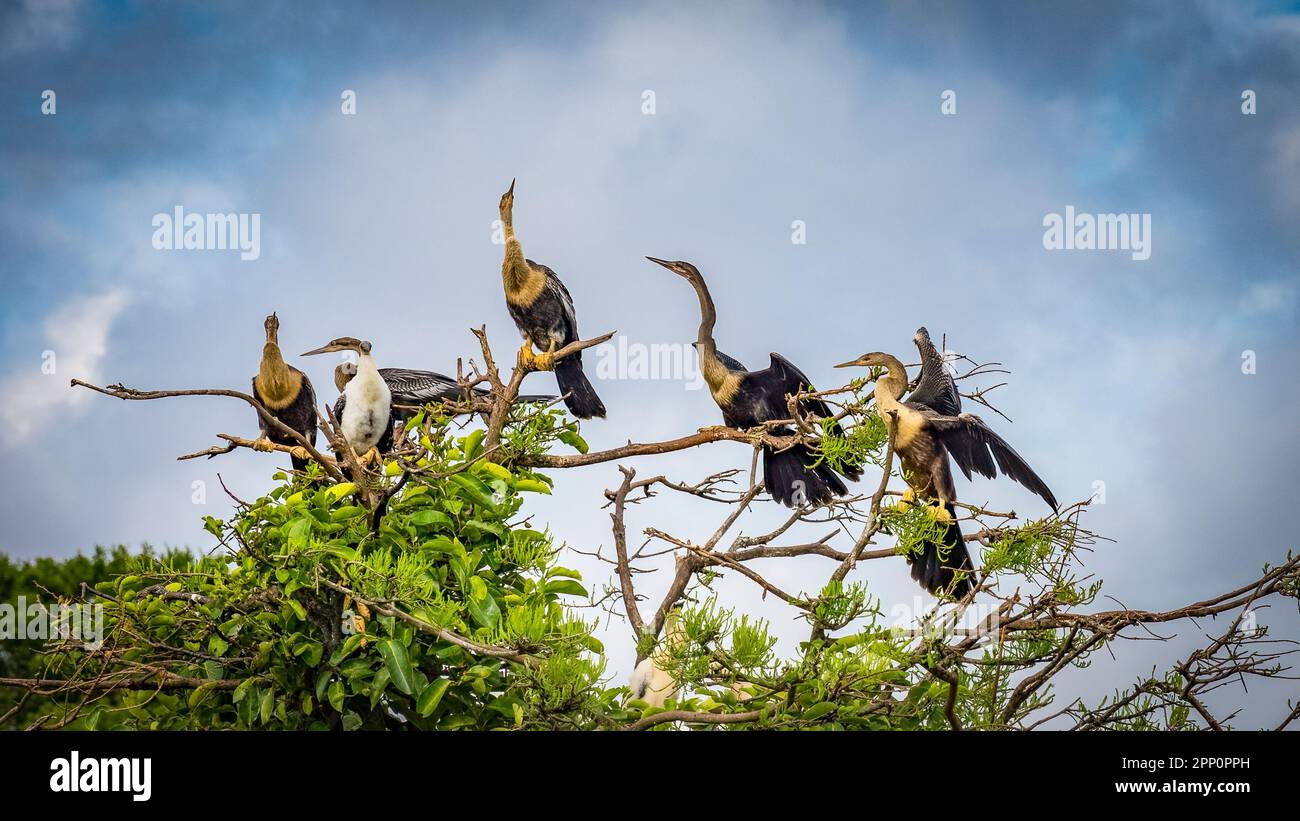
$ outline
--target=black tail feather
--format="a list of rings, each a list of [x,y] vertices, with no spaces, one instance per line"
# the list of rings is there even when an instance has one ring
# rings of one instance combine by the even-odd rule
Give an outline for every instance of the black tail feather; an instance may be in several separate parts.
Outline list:
[[[958,523],[955,506],[948,502],[945,508],[951,518],[943,527],[943,531],[939,541],[925,543],[922,554],[908,556],[912,565],[911,577],[933,594],[948,593],[959,599],[964,597],[973,586],[973,565]],[[954,582],[958,570],[967,571],[961,580]]]
[[[299,471],[306,471],[310,460],[291,455],[291,460],[293,469]]]
[[[561,393],[565,395],[565,403],[570,412],[579,419],[602,418],[606,416],[606,408],[584,373],[580,358],[575,355],[561,360],[555,363],[555,373]]]
[[[776,451],[768,447],[764,447],[764,483],[773,499],[789,507],[798,507],[804,504],[824,504],[839,496],[847,495],[848,490],[841,478],[826,464],[810,467],[818,457],[806,446],[801,444],[784,450]]]

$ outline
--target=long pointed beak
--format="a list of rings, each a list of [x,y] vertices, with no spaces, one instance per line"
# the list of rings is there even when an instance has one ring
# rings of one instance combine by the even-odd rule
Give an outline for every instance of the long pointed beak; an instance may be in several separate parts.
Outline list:
[[[513,195],[514,187],[515,187],[516,179],[512,177],[512,182],[506,194]]]
[[[837,368],[842,368],[857,367],[861,366],[861,358],[838,364],[833,367]]]
[[[302,356],[306,356],[317,355],[341,350],[341,348],[328,343],[327,345],[311,351],[299,355]]]
[[[650,261],[670,269],[671,271],[671,262],[661,259],[647,256],[645,258]]]

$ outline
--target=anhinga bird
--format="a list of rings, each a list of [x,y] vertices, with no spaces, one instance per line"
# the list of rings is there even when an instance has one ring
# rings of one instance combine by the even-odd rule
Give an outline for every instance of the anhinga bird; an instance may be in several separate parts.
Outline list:
[[[379,372],[370,354],[372,347],[370,342],[342,336],[321,347],[301,355],[308,356],[341,351],[352,351],[358,354],[356,375],[346,384],[334,407],[334,415],[342,433],[358,456],[365,462],[391,450],[394,426],[391,410],[392,397],[390,388]]]
[[[696,344],[703,375],[713,398],[722,411],[725,425],[743,430],[771,421],[791,418],[786,396],[812,390],[809,378],[779,353],[771,353],[770,367],[751,372],[741,363],[718,350],[713,335],[717,313],[706,284],[698,269],[689,262],[646,258],[687,279],[694,288],[700,301],[701,317]],[[818,455],[808,445],[800,443],[783,451],[764,445],[764,483],[774,499],[793,508],[805,503],[822,504],[849,492],[840,476],[826,464],[817,465]],[[829,419],[833,414],[825,402],[819,399],[802,399],[799,404],[800,411]],[[845,465],[843,476],[855,482],[862,475],[859,465]],[[778,435],[790,435],[793,430],[783,425],[772,432]],[[835,423],[832,430],[841,434],[839,424]]]
[[[666,615],[663,633],[663,637],[660,643],[650,655],[640,661],[629,678],[629,689],[634,699],[642,700],[652,707],[662,708],[668,699],[678,698],[680,687],[676,680],[656,662],[655,655],[666,652],[682,642],[684,637],[679,624],[680,612],[675,608]]]
[[[314,387],[304,373],[285,362],[278,344],[279,319],[274,312],[264,320],[266,338],[258,373],[252,380],[252,394],[276,419],[304,436],[311,445],[315,445],[317,428]],[[283,432],[270,426],[259,414],[258,421],[261,434],[255,445],[259,450],[265,442],[298,447],[299,442]],[[305,470],[309,460],[290,454],[294,470]]]
[[[923,371],[918,386],[906,402],[900,401],[908,384],[906,369],[898,359],[886,353],[873,352],[835,367],[884,367],[888,373],[875,381],[874,394],[877,412],[891,430],[908,490],[902,501],[907,504],[914,498],[922,499],[943,530],[939,540],[925,544],[920,559],[910,557],[913,578],[932,594],[947,590],[960,599],[972,588],[972,562],[956,518],[956,490],[948,458],[949,454],[969,480],[972,471],[989,478],[997,478],[998,470],[1044,499],[1055,510],[1058,505],[1052,492],[1016,451],[977,416],[960,412],[960,399],[951,376],[943,370],[942,361],[922,327],[914,339],[922,355]]]
[[[441,401],[457,401],[465,399],[465,393],[456,379],[436,372],[399,368],[379,368],[378,372],[390,389],[392,414],[395,420],[404,421],[415,415],[424,405]],[[357,363],[345,362],[335,367],[334,380],[339,392],[343,393],[348,383],[358,373]],[[552,401],[558,397],[548,395],[518,395],[515,400],[515,404]],[[471,392],[476,398],[488,398],[491,391],[476,387]]]
[[[582,370],[581,351],[555,362],[553,355],[557,349],[579,340],[575,311],[571,296],[553,270],[525,258],[513,227],[512,216],[514,180],[510,188],[501,198],[499,210],[505,233],[505,247],[502,275],[508,310],[524,340],[519,356],[541,370],[553,370],[568,410],[580,420],[606,416],[606,409]],[[534,356],[533,345],[545,352]]]

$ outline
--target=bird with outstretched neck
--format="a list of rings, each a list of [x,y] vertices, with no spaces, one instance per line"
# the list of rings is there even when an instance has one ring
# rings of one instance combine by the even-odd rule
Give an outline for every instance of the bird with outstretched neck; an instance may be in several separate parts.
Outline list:
[[[255,399],[276,419],[301,435],[314,447],[316,439],[317,425],[314,390],[310,381],[303,372],[287,364],[284,360],[278,342],[279,319],[274,312],[264,320],[265,338],[258,374],[252,379],[252,392]],[[258,413],[260,435],[253,448],[267,451],[271,443],[301,448],[299,441],[271,425]],[[306,452],[290,454],[294,470],[305,470],[308,463]]]
[[[456,379],[436,372],[402,368],[381,368],[377,371],[388,385],[391,393],[391,407],[394,420],[405,421],[413,416],[428,403],[464,401],[467,397],[466,392]],[[357,373],[357,364],[353,362],[344,362],[335,367],[334,382],[341,394],[346,386]],[[548,403],[558,398],[552,395],[518,395],[513,404],[523,404],[537,402]],[[488,399],[492,393],[483,388],[475,387],[469,391],[476,399]]]
[[[505,246],[502,275],[508,311],[524,339],[519,358],[538,370],[554,371],[567,408],[578,419],[606,416],[606,409],[583,371],[581,350],[557,361],[553,358],[556,350],[579,340],[575,310],[570,294],[553,270],[525,258],[513,225],[514,180],[509,189],[500,199],[499,211],[505,234]],[[534,355],[533,346],[544,352]]]
[[[701,371],[713,399],[722,411],[725,424],[736,429],[746,430],[771,421],[791,419],[787,396],[812,390],[809,378],[780,353],[770,353],[770,366],[765,370],[750,371],[741,363],[718,350],[713,335],[716,318],[716,309],[703,277],[690,262],[646,258],[683,277],[693,286],[699,299],[701,318],[695,345],[699,358]],[[820,455],[807,444],[801,442],[782,451],[764,444],[764,484],[774,499],[790,507],[826,503],[849,492],[839,474],[827,464],[819,463]],[[834,415],[823,400],[805,397],[798,405],[800,412],[830,418]],[[855,481],[861,477],[860,465],[842,465],[843,478]],[[779,426],[771,432],[777,435],[790,435],[795,432],[788,426]],[[837,434],[843,433],[837,422],[830,429]]]
[[[978,416],[960,411],[960,397],[924,327],[913,338],[922,356],[922,376],[908,401],[901,401],[908,385],[907,368],[894,356],[880,352],[869,353],[835,367],[884,367],[885,373],[876,380],[874,389],[875,409],[890,431],[908,489],[900,504],[922,501],[941,529],[939,537],[924,544],[920,557],[909,556],[913,578],[932,594],[948,593],[961,599],[973,588],[973,565],[956,517],[957,494],[948,456],[952,457],[969,480],[972,471],[993,479],[1001,472],[1041,497],[1055,510],[1058,503],[1048,487],[1009,444],[989,428]]]
[[[332,352],[351,351],[357,354],[355,375],[346,385],[333,408],[334,416],[341,432],[363,463],[375,460],[392,450],[394,426],[391,409],[392,398],[390,388],[379,372],[371,355],[372,346],[370,342],[343,336],[302,355],[309,356]],[[341,460],[343,455],[336,452],[336,456]]]

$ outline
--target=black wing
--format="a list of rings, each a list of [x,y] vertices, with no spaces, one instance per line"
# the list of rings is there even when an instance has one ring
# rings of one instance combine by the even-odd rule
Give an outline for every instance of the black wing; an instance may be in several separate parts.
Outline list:
[[[961,412],[961,399],[955,381],[946,367],[942,357],[933,344],[927,332],[922,327],[913,338],[921,355],[921,371],[916,389],[909,395],[908,400],[925,406],[944,416],[958,416]]]
[[[547,266],[526,259],[528,264],[542,271],[545,275],[546,281],[544,294],[558,305],[566,333],[564,344],[568,344],[579,339],[577,328],[576,313],[572,298],[566,287],[555,272]]]
[[[251,381],[252,388],[251,392],[253,397],[260,403],[266,404],[257,387],[257,378],[255,377]],[[261,414],[255,411],[258,420],[259,430],[262,434],[268,433],[268,427],[266,421],[262,418]]]
[[[305,399],[300,396],[300,400],[303,404],[304,428],[300,431],[314,447],[316,442],[318,425],[317,420],[317,408],[314,387],[304,373],[301,393],[305,394]]]
[[[1011,446],[974,414],[964,413],[957,416],[927,415],[927,425],[940,439],[966,477],[970,479],[973,471],[987,478],[997,478],[999,468],[1002,473],[1039,496],[1055,510],[1059,506],[1053,494],[1043,481]]]
[[[768,371],[772,375],[774,384],[779,385],[782,390],[781,395],[772,397],[777,407],[771,408],[776,414],[772,418],[789,418],[789,411],[785,396],[813,389],[812,383],[806,375],[790,361],[778,353],[770,353],[771,363]],[[803,399],[800,405],[801,409],[825,418],[831,418],[834,414],[823,400],[816,398]]]
[[[389,387],[395,403],[421,405],[425,403],[442,399],[459,398],[463,396],[460,386],[454,378],[436,372],[399,368],[382,368],[379,372]]]
[[[341,424],[344,409],[346,402],[346,396],[344,393],[340,393],[333,407],[334,422],[337,424]]]
[[[806,375],[791,362],[778,353],[772,351],[769,372],[777,376],[782,387],[781,394],[773,398],[780,409],[771,409],[779,413],[771,418],[788,418],[789,412],[785,396],[799,392],[813,390],[813,385]],[[805,413],[812,413],[826,419],[833,418],[835,414],[828,404],[820,398],[806,398],[800,402],[799,409]],[[845,462],[841,471],[846,478],[855,481],[861,477],[860,466]],[[836,434],[841,436],[845,433],[839,422],[834,422],[830,429]]]

